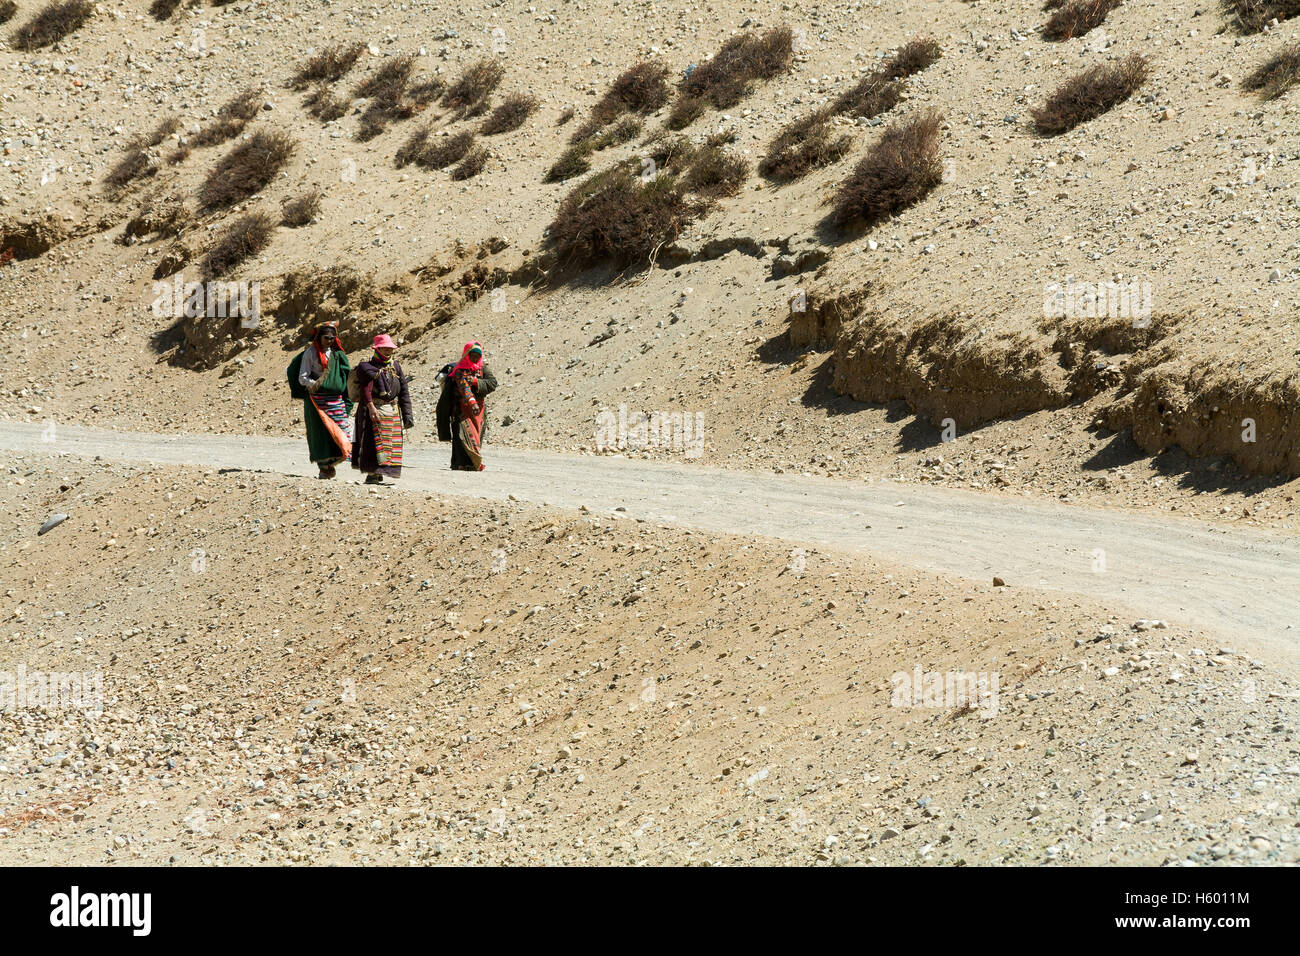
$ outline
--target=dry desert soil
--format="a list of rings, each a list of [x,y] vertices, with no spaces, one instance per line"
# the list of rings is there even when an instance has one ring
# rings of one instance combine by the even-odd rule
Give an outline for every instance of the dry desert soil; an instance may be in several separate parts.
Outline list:
[[[30,37],[47,0],[21,0],[0,35],[0,691],[45,674],[87,675],[103,708],[46,707],[0,692],[0,864],[1284,864],[1300,859],[1297,505],[1299,481],[1300,86],[1258,91],[1251,75],[1300,44],[1300,17],[1243,23],[1218,0],[1107,3],[1102,21],[1055,37],[1041,0],[885,2],[331,2],[327,0],[100,0],[61,36]],[[355,361],[378,332],[393,334],[416,399],[408,469],[394,488],[315,480],[284,369],[316,322],[335,321]],[[451,474],[433,431],[434,375],[475,339],[497,373],[482,475]],[[877,218],[838,221],[839,196],[904,131],[928,123],[932,149],[895,164],[925,188]],[[1065,132],[1045,132],[1033,117],[1070,78],[1139,57],[1146,76],[1133,92]],[[782,40],[780,63],[708,102],[683,98],[738,46]],[[777,176],[763,163],[776,136],[820,109],[828,150],[796,177]],[[846,94],[922,47],[930,51],[869,115],[844,107]],[[255,317],[177,309],[195,283],[229,283],[258,304]],[[635,65],[664,83],[662,97],[608,116],[609,90]],[[636,441],[637,414],[696,423],[692,441]],[[971,704],[924,675],[982,680]],[[626,237],[670,209],[686,210],[639,245]],[[344,50],[333,75],[296,82],[302,70]],[[595,209],[585,241],[564,244],[578,211]],[[625,182],[625,208],[595,207],[592,198]],[[492,124],[523,96],[532,99],[513,129]],[[731,172],[725,188],[702,178],[703,156]],[[1100,309],[1081,289],[1135,292]],[[608,436],[617,420],[634,422],[631,444]]]

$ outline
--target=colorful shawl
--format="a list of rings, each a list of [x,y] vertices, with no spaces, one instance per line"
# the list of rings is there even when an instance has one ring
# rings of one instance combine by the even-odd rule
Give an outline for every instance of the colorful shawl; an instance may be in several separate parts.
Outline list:
[[[457,426],[457,436],[474,469],[480,471],[484,470],[481,454],[481,445],[485,413],[485,404],[477,400],[474,393],[476,374],[459,368],[453,374],[452,379],[459,403],[460,416]],[[481,361],[477,368],[482,369]],[[469,345],[466,349],[467,357]]]
[[[403,439],[403,429],[400,412],[396,407],[391,410],[378,407],[378,417],[374,420],[376,457],[379,466],[398,468],[402,466]]]
[[[343,460],[351,458],[351,437],[352,425],[345,399],[342,395],[328,396],[318,395],[311,395],[311,401],[324,428],[340,452]]]

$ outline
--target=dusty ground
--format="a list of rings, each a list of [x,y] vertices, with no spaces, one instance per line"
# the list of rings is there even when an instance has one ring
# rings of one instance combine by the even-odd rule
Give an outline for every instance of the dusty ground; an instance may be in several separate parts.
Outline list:
[[[1103,604],[1122,603],[1149,617],[1214,632],[1218,639],[1285,667],[1295,663],[1296,628],[1300,626],[1300,545],[1288,523],[1278,533],[1202,522],[1180,515],[1135,515],[1131,511],[1056,501],[1017,500],[970,491],[895,482],[851,482],[805,475],[769,475],[691,464],[489,447],[486,472],[448,472],[448,444],[413,440],[405,450],[402,490],[485,499],[491,502],[514,501],[672,525],[710,533],[761,535],[786,541],[790,547],[828,547],[872,556],[882,562],[983,583],[999,578],[1011,587],[1033,587]],[[42,427],[0,422],[0,449],[17,453],[83,457],[134,464],[177,465],[311,477],[316,474],[303,439],[134,432],[63,426],[52,435]],[[346,467],[339,481],[359,481],[359,473]],[[76,521],[93,520],[93,515],[77,511]]]
[[[0,417],[12,421],[200,434],[301,436],[282,373],[314,318],[339,317],[350,345],[393,331],[415,385],[421,442],[432,433],[433,371],[480,338],[504,385],[491,400],[491,444],[597,453],[597,416],[620,409],[704,415],[704,454],[683,464],[971,488],[1011,507],[1020,495],[1159,512],[1293,535],[1300,438],[1295,378],[1297,94],[1262,103],[1239,80],[1298,35],[1297,21],[1248,38],[1230,31],[1215,3],[1129,1],[1088,37],[1047,44],[1040,0],[896,5],[590,2],[446,9],[425,3],[328,4],[275,0],[192,6],[159,24],[143,0],[103,0],[89,24],[55,47],[23,54],[0,42],[0,191],[0,290]],[[1160,611],[932,576],[826,549],[796,562],[788,544],[510,503],[495,505],[307,480],[7,454],[0,545],[4,664],[104,673],[104,714],[0,712],[0,858],[5,861],[404,862],[1280,862],[1298,857],[1294,673],[1249,657],[1194,624],[1143,625]],[[752,178],[643,274],[597,269],[548,288],[538,283],[547,226],[568,186],[540,183],[574,128],[555,124],[568,105],[581,121],[614,77],[641,57],[662,59],[677,77],[736,32],[784,23],[803,33],[796,66],[724,114],[707,112],[687,134],[735,130],[735,148],[754,162],[781,125],[837,95],[904,40],[928,32],[944,50],[885,121],[929,105],[943,109],[948,180],[921,204],[862,236],[826,236],[823,202],[881,130],[848,125],[850,157],[787,187]],[[337,94],[403,52],[443,79],[488,54],[507,65],[500,93],[533,92],[542,107],[521,130],[492,138],[486,171],[465,182],[393,162],[398,148],[424,122],[440,137],[469,125],[436,107],[363,144],[354,138],[363,102],[332,124],[312,119],[284,81],[325,44],[359,39],[371,47]],[[201,148],[116,197],[103,184],[129,139],[174,116],[182,125],[164,155],[248,86],[265,99],[248,131],[283,129],[299,141],[287,171],[249,203],[195,217],[178,239],[124,237],[129,218],[169,197],[187,203],[230,144]],[[262,325],[157,316],[151,306],[237,216],[279,207],[314,186],[326,197],[317,222],[276,231],[268,249],[229,278],[261,285]],[[1153,77],[1133,101],[1061,138],[1035,137],[1027,112],[1074,71],[1134,52],[1151,57]],[[890,706],[890,675],[916,668],[1000,673],[996,715]],[[1149,283],[1153,326],[1045,316],[1045,290],[1068,281]],[[38,539],[32,529],[61,506],[76,517]],[[640,140],[598,154],[594,169],[639,153]],[[191,261],[178,273],[161,264],[183,246]],[[622,453],[683,460],[674,447]]]
[[[31,457],[6,468],[0,542],[4,660],[47,671],[103,672],[104,713],[1,712],[0,861],[170,862],[1035,863],[1295,862],[1300,853],[1294,679],[1196,632],[1135,619],[1133,612],[888,568],[839,552],[792,553],[786,545],[508,503],[497,506],[292,478]],[[894,674],[914,670],[998,673],[997,697],[981,697],[979,708],[890,706]],[[33,524],[56,508],[86,516],[35,538]]]

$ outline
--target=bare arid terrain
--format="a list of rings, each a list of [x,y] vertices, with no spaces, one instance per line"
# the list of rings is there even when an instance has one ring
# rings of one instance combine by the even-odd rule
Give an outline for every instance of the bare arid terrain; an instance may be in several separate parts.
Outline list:
[[[504,502],[492,503],[270,475],[21,456],[4,487],[5,652],[34,670],[104,673],[103,715],[4,712],[2,853],[5,862],[352,863],[1124,863],[1297,862],[1295,680],[1206,634],[1036,590],[1001,588],[893,567],[837,551],[796,552],[769,538],[699,533],[658,522]],[[897,705],[892,674],[911,671],[999,673],[987,710]],[[84,516],[32,541],[35,515],[56,505]]]
[[[1300,862],[1299,562],[1300,360],[1300,10],[1289,0],[940,0],[911,4],[618,0],[450,5],[416,0],[17,0],[0,11],[0,748],[0,864],[1279,864]],[[346,465],[334,482],[317,481],[284,370],[319,322],[334,321],[355,363],[378,332],[394,336],[416,400],[406,472],[393,488],[366,488]],[[434,431],[435,373],[477,339],[502,385],[489,399],[485,473],[451,473]],[[94,676],[103,709],[45,707],[12,691],[47,674]],[[953,701],[952,675],[977,681],[979,696]],[[695,431],[638,430],[648,415]]]

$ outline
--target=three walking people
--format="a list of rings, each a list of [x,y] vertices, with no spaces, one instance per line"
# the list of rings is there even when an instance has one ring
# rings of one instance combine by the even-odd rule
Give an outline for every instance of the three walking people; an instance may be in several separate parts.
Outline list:
[[[309,456],[318,467],[320,479],[335,478],[337,465],[345,461],[365,475],[365,484],[384,484],[401,476],[406,435],[415,425],[409,381],[395,356],[397,345],[388,333],[374,336],[371,356],[354,367],[339,342],[337,323],[329,322],[315,327],[309,346],[292,360],[286,371],[292,397],[302,400]],[[451,469],[483,471],[482,447],[486,426],[486,396],[498,386],[494,375],[486,365],[482,346],[476,341],[465,344],[460,362],[443,367],[437,379],[441,389],[437,406],[437,428],[440,440],[452,442]]]

